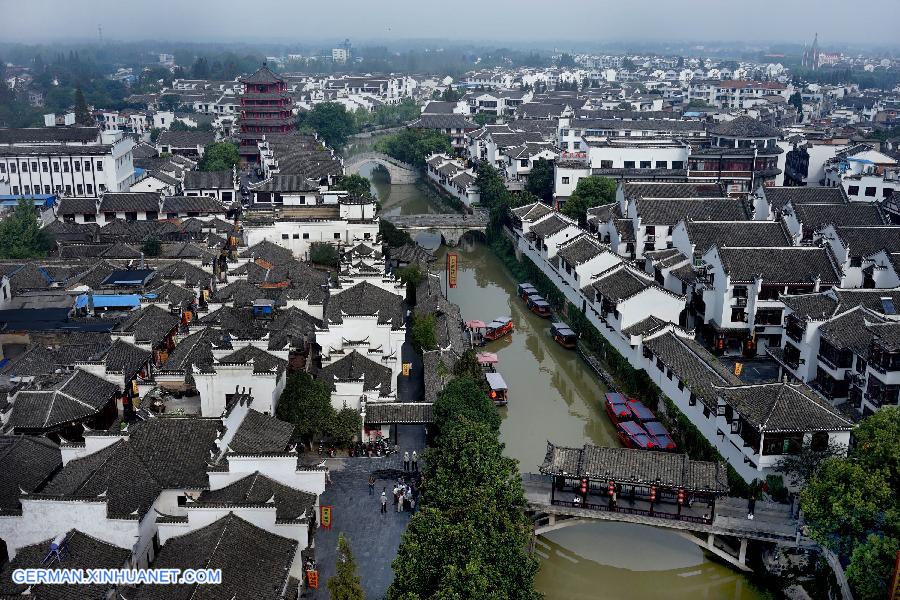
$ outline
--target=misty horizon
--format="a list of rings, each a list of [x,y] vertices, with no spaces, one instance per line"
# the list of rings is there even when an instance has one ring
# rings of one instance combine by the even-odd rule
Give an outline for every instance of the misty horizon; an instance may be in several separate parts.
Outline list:
[[[338,5],[287,4],[265,0],[255,2],[251,11],[244,2],[225,0],[215,3],[186,3],[168,0],[124,6],[111,0],[92,0],[64,5],[50,0],[33,0],[26,4],[0,0],[0,7],[6,17],[0,28],[3,41],[35,44],[51,42],[79,43],[99,41],[101,27],[104,41],[187,42],[227,42],[328,47],[348,37],[355,45],[428,44],[462,45],[491,43],[568,50],[626,43],[668,44],[727,45],[808,44],[817,32],[821,46],[898,47],[895,23],[900,15],[900,3],[895,0],[872,0],[868,5],[866,27],[855,26],[853,21],[833,19],[834,14],[846,5],[835,0],[790,0],[786,2],[762,1],[772,9],[742,10],[714,0],[685,0],[678,4],[660,3],[648,11],[635,11],[633,5],[585,0],[562,0],[550,8],[525,5],[506,0],[478,6],[473,16],[458,13],[447,19],[458,7],[406,0],[391,1],[388,8],[375,3],[349,0]]]

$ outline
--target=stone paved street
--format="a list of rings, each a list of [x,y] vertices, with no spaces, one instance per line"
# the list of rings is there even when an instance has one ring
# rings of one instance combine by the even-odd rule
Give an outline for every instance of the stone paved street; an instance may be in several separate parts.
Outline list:
[[[425,444],[424,428],[420,426],[400,426],[397,435],[401,450],[400,454],[379,458],[340,458],[327,460],[332,482],[320,498],[320,504],[333,506],[333,526],[330,530],[319,527],[316,534],[316,551],[319,573],[319,591],[313,591],[309,597],[320,599],[328,598],[327,580],[335,573],[335,557],[338,534],[343,533],[350,541],[367,599],[375,600],[383,598],[393,578],[391,564],[396,556],[401,537],[410,518],[409,512],[397,513],[390,493],[394,480],[378,479],[375,495],[369,496],[367,483],[369,474],[375,471],[392,469],[403,470],[402,453],[416,449],[420,454]],[[388,488],[388,513],[380,514],[380,495],[383,488]]]

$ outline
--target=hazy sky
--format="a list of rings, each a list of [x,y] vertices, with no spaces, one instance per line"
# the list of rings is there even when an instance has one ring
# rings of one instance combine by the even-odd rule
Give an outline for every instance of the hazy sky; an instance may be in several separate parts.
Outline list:
[[[106,39],[204,41],[223,40],[299,42],[382,39],[435,38],[465,41],[499,41],[706,40],[745,42],[782,41],[807,42],[817,30],[824,46],[846,43],[899,44],[900,0],[868,0],[858,5],[842,0],[753,0],[747,3],[733,0],[490,0],[481,2],[442,0],[148,0],[0,0],[0,38],[7,41],[42,42],[54,39],[97,39],[97,25],[102,25]]]

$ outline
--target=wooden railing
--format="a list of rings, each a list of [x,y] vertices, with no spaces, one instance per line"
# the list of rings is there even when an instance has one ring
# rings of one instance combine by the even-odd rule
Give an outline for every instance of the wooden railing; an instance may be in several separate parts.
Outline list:
[[[569,508],[592,510],[642,516],[662,519],[688,522],[708,525],[712,524],[712,519],[683,514],[679,514],[655,511],[619,506],[611,507],[607,504],[585,503],[554,499],[551,505],[561,506]]]

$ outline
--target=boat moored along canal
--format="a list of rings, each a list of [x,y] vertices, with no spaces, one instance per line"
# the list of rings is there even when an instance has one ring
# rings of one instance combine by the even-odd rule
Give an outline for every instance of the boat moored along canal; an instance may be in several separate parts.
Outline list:
[[[529,295],[538,293],[537,289],[533,285],[529,283],[520,283],[517,287],[517,294],[523,301],[527,301]]]
[[[486,372],[485,377],[490,389],[489,396],[496,406],[505,406],[508,402],[508,388],[503,376],[496,372]]]
[[[577,347],[577,334],[564,323],[558,322],[551,323],[551,333],[555,341],[561,346],[568,349],[573,349]]]
[[[617,436],[625,447],[646,450],[651,450],[655,448],[655,441],[640,424],[634,421],[621,421],[617,426]]]
[[[531,312],[543,318],[548,318],[552,316],[552,310],[550,304],[539,294],[535,293],[528,296],[527,305]]]
[[[513,325],[512,318],[508,316],[502,316],[496,318],[486,325],[483,337],[485,341],[494,341],[512,333],[513,331]]]

